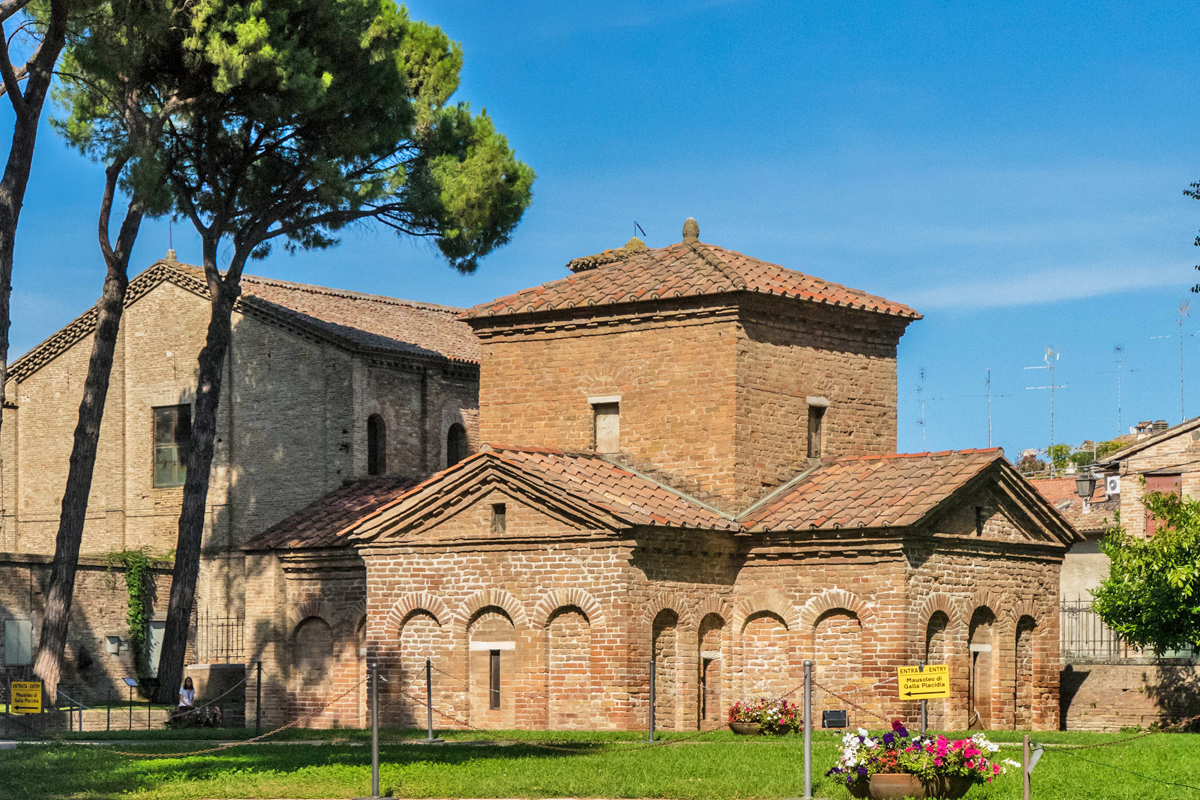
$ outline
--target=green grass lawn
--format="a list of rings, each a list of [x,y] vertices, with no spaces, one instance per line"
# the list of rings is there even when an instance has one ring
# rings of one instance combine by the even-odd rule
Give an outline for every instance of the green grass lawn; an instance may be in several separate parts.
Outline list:
[[[568,745],[568,752],[525,745],[466,745],[463,740],[479,740],[483,735],[474,731],[448,734],[461,743],[433,747],[394,743],[417,732],[383,731],[381,753],[381,789],[398,797],[525,798],[556,797],[771,798],[800,797],[802,785],[802,738],[735,737],[722,730],[694,742],[648,748],[639,746],[640,734],[512,733],[507,735]],[[340,737],[338,744],[246,746],[211,755],[168,759],[145,759],[114,755],[106,746],[28,745],[0,752],[0,797],[9,798],[346,798],[370,794],[369,748],[350,744],[366,742],[367,733],[358,731],[297,731],[291,739]],[[1157,784],[1048,749],[1034,773],[1034,798],[1141,799],[1200,798],[1200,791]],[[1162,734],[1111,748],[1081,751],[1079,756],[1168,780],[1200,786],[1200,735]],[[838,753],[837,736],[822,732],[814,736],[815,795],[831,798],[849,797],[843,787],[822,777]],[[1020,798],[1020,775],[1015,771],[988,786],[973,789],[967,798]],[[163,740],[164,734],[196,736],[197,731],[165,732],[133,748],[150,753],[198,749],[204,746]],[[1114,734],[1038,734],[1037,739],[1092,743],[1122,738]],[[1020,748],[1003,748],[1000,754],[1020,760]],[[667,740],[683,738],[680,734],[667,734]]]

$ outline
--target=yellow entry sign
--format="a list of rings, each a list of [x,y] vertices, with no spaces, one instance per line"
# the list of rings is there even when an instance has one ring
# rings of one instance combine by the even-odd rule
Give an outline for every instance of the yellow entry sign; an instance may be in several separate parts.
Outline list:
[[[925,665],[923,672],[920,667],[910,666],[898,668],[898,688],[900,700],[913,700],[946,698],[950,696],[949,674],[948,665]]]
[[[11,681],[10,704],[10,712],[17,714],[36,714],[42,712],[42,681]]]

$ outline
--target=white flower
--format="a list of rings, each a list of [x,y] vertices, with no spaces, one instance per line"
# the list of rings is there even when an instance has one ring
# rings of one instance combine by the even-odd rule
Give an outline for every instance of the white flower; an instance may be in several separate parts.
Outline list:
[[[865,737],[869,737],[869,731],[865,729],[860,727],[857,732],[859,736]]]

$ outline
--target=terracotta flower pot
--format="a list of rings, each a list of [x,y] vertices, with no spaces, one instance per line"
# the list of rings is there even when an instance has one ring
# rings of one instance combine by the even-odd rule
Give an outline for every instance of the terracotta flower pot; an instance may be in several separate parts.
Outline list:
[[[918,777],[906,774],[879,773],[871,777],[866,797],[876,800],[898,800],[902,798],[933,798],[937,800],[956,800],[963,797],[975,783],[971,778],[958,776],[950,777],[939,777],[923,784]]]
[[[737,735],[761,735],[761,730],[759,724],[757,723],[730,722],[728,727]]]
[[[922,800],[928,797],[926,788],[916,776],[908,774],[890,773],[878,773],[870,777],[868,797],[872,800],[903,800],[907,798]]]

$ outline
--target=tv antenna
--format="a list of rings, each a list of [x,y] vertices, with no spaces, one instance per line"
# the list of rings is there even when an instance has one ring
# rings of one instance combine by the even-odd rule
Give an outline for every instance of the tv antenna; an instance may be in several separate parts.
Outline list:
[[[1185,316],[1190,317],[1189,309],[1190,301],[1184,299],[1178,307],[1179,313],[1177,322],[1179,329],[1178,334],[1150,337],[1154,339],[1160,339],[1179,338],[1180,346],[1180,388],[1181,410],[1181,422],[1186,420],[1184,397],[1184,338],[1195,336],[1200,332],[1184,335],[1183,330],[1183,320]]]
[[[922,436],[922,451],[926,451],[926,430],[925,407],[926,400],[925,397],[925,375],[926,371],[923,366],[919,371],[919,381],[918,390],[920,409],[920,418],[917,423],[921,426]]]
[[[1065,389],[1067,385],[1056,385],[1055,380],[1055,368],[1060,354],[1056,349],[1047,347],[1044,356],[1045,365],[1041,366],[1025,367],[1024,370],[1048,370],[1049,382],[1047,386],[1038,386],[1026,387],[1027,390],[1037,390],[1048,389],[1050,393],[1050,442],[1048,450],[1050,477],[1054,477],[1054,456],[1053,452],[1054,444],[1055,389]]]
[[[646,233],[636,220],[633,223],[634,229],[633,234],[636,238],[640,230],[642,237],[646,237]]]

